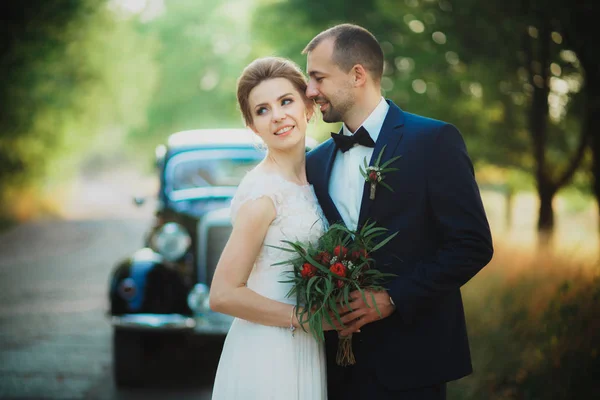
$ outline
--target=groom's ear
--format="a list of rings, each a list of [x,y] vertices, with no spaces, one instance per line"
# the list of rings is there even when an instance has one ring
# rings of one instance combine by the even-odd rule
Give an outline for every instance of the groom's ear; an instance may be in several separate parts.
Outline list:
[[[360,64],[357,64],[352,67],[351,72],[353,83],[355,87],[362,86],[366,83],[367,79],[367,72],[365,68]]]

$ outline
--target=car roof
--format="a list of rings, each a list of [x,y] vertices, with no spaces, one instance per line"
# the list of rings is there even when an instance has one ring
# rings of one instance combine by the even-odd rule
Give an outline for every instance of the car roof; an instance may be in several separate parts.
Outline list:
[[[249,129],[238,128],[240,129],[199,129],[182,131],[171,134],[168,138],[167,145],[171,149],[202,147],[241,145],[245,146],[261,144],[262,140]]]
[[[263,140],[248,128],[235,128],[231,129],[201,129],[187,130],[174,133],[169,136],[167,142],[167,146],[171,152],[186,149],[191,149],[205,147],[220,147],[255,146],[263,144]],[[307,136],[306,143],[310,148],[314,148],[319,143],[314,139]]]

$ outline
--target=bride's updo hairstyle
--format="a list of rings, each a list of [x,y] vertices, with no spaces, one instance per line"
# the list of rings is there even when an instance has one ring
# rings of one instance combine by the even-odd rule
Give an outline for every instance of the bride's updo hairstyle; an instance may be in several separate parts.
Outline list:
[[[277,78],[284,78],[291,82],[303,98],[307,107],[312,107],[312,103],[306,96],[307,81],[301,70],[297,64],[290,60],[278,57],[266,57],[253,60],[243,71],[237,82],[237,96],[238,104],[243,116],[246,126],[253,126],[253,117],[248,100],[250,92],[257,86],[264,81]]]

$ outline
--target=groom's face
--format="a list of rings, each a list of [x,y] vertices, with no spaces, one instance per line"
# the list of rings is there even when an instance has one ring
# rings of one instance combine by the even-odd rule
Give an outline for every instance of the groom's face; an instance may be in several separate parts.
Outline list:
[[[340,69],[333,59],[334,39],[326,39],[311,51],[307,54],[307,71],[309,75],[309,79],[306,94],[308,98],[313,100],[318,104],[325,122],[342,122],[350,111],[354,103],[354,94],[349,74]]]

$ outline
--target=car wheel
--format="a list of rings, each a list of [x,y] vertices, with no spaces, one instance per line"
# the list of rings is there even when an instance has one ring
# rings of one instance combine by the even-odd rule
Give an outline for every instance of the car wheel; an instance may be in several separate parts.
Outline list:
[[[113,375],[117,387],[134,387],[142,384],[145,376],[145,347],[143,334],[139,332],[115,329],[113,335]]]

